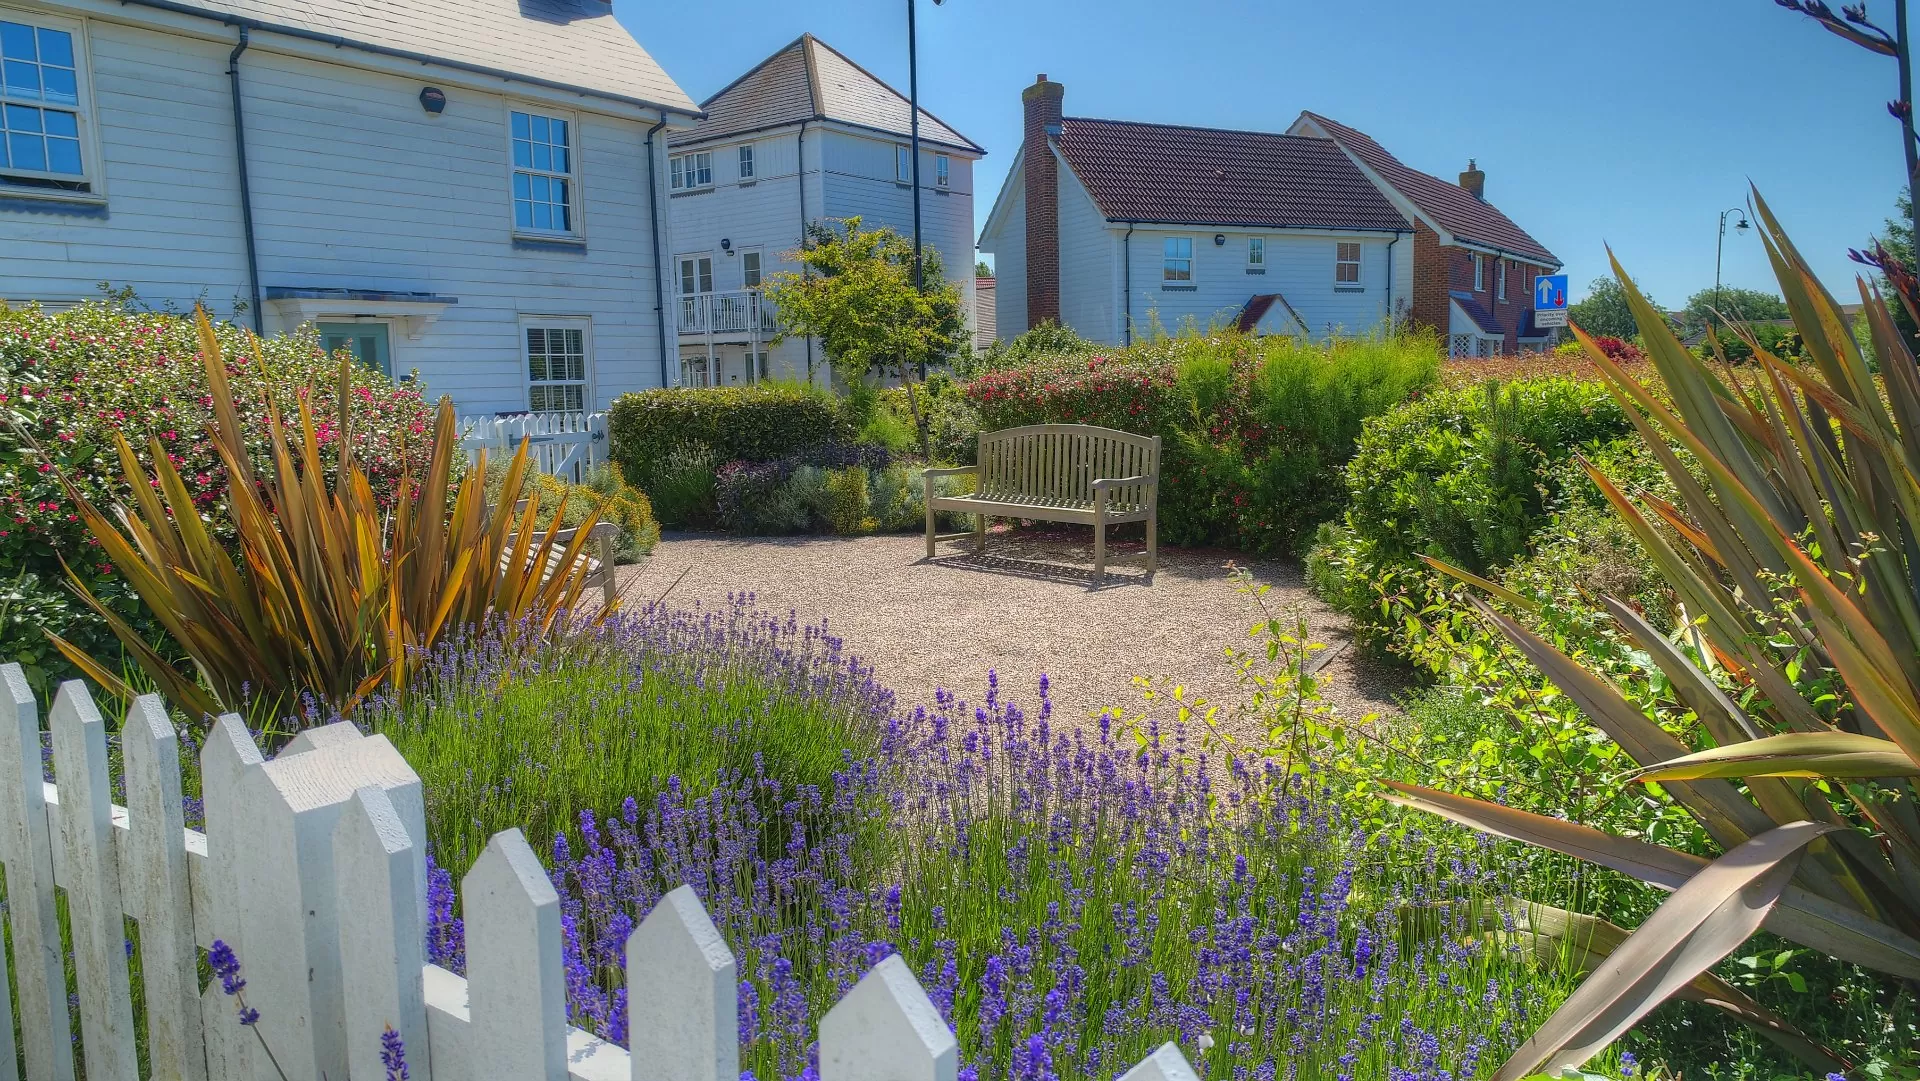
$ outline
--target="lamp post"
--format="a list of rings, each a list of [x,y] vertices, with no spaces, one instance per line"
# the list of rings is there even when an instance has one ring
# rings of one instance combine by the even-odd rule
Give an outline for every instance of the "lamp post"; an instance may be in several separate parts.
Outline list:
[[[1729,208],[1720,212],[1718,219],[1718,233],[1716,247],[1716,266],[1713,307],[1715,312],[1711,313],[1708,320],[1709,337],[1712,335],[1713,323],[1712,315],[1717,314],[1721,300],[1721,277],[1722,255],[1725,234],[1727,230],[1727,219],[1729,215],[1738,215],[1735,229],[1743,234],[1749,227],[1743,208]]]
[[[913,222],[913,282],[916,293],[923,291],[923,268],[921,228],[922,204],[920,164],[919,113],[917,102],[917,46],[915,24],[915,12],[916,0],[906,0],[909,49],[910,148]],[[918,359],[919,378],[924,382],[928,374],[925,354]],[[933,0],[936,6],[944,0]]]

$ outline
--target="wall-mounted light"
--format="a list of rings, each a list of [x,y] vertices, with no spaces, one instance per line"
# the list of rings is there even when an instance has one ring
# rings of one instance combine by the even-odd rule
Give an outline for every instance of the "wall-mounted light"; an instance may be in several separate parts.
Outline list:
[[[1219,247],[1223,247],[1226,242],[1226,238],[1224,234],[1216,234],[1213,239],[1216,246]]]
[[[731,244],[730,239],[723,238],[720,242],[720,246],[722,250],[731,254]]]
[[[419,95],[419,100],[423,108],[427,113],[437,115],[443,112],[447,102],[447,98],[444,92],[438,88],[429,86],[422,89]]]

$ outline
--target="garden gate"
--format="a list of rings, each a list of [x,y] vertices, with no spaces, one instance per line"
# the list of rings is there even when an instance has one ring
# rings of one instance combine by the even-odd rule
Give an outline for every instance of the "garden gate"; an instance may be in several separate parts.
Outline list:
[[[137,1075],[133,980],[142,984],[150,1077],[191,1081],[261,1081],[277,1076],[217,979],[200,988],[199,953],[218,937],[236,950],[259,1034],[289,1081],[377,1081],[388,1076],[379,1056],[388,1026],[403,1039],[412,1081],[736,1081],[739,1077],[735,960],[690,886],[663,897],[626,942],[630,1051],[567,1025],[558,893],[519,829],[496,833],[461,883],[468,973],[464,977],[425,962],[424,798],[420,779],[383,735],[365,736],[345,722],[305,731],[268,760],[235,714],[215,720],[200,751],[205,833],[184,827],[180,740],[158,695],[138,698],[119,731],[126,806],[113,805],[107,725],[79,681],[62,686],[48,717],[57,783],[46,781],[39,710],[19,665],[0,666],[0,837],[25,1075],[33,1081],[73,1081],[76,1051],[68,1016],[75,997],[87,1081],[134,1081]],[[875,966],[820,1022],[820,1081],[956,1081],[956,1039],[905,963],[895,955]],[[1170,1042],[1127,1073],[1121,1081],[1196,1081],[1188,1063]],[[4,985],[8,957],[0,952],[0,1081],[21,1077]],[[55,902],[56,886],[66,895],[74,982],[69,987]],[[124,921],[138,921],[138,969]]]
[[[513,453],[524,436],[528,442],[530,467],[577,483],[583,480],[588,472],[607,457],[606,413],[524,413],[515,415],[459,418],[458,425],[470,461],[477,460],[479,450],[484,449],[496,460]]]

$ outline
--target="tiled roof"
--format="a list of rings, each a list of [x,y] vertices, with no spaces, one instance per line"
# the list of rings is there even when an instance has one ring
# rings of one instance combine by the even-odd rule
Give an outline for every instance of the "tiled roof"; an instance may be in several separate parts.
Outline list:
[[[1461,291],[1450,291],[1449,296],[1478,327],[1486,334],[1504,336],[1505,330],[1495,316],[1484,307],[1471,292]]]
[[[1356,166],[1328,140],[1288,135],[1082,118],[1065,118],[1056,145],[1108,220],[1224,226],[1311,227],[1375,230],[1407,230],[1408,223]]]
[[[227,15],[339,38],[357,45],[422,54],[439,59],[501,71],[610,97],[643,101],[691,115],[697,111],[693,102],[613,16],[611,6],[601,0],[184,0],[189,6],[217,17]]]
[[[1275,293],[1253,295],[1239,314],[1236,325],[1238,330],[1244,333],[1252,333],[1276,303],[1282,307],[1293,322],[1303,331],[1307,330],[1305,322],[1282,294]]]
[[[910,106],[902,95],[809,32],[781,49],[702,103],[708,118],[672,141],[677,144],[709,140],[809,120],[831,120],[902,137],[910,135]],[[919,112],[921,140],[981,154],[986,152],[922,108]]]
[[[1313,112],[1303,114],[1367,165],[1379,177],[1458,239],[1491,247],[1558,266],[1558,258],[1493,205],[1468,193],[1461,186],[1406,166],[1366,134]]]

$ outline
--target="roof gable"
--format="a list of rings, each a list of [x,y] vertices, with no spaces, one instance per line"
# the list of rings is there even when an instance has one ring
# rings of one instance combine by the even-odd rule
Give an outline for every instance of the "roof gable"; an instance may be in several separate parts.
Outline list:
[[[775,53],[702,103],[708,118],[672,141],[681,144],[715,139],[806,121],[833,121],[907,138],[912,132],[907,98],[808,32]],[[921,140],[981,154],[986,152],[922,108],[919,112]]]
[[[1319,228],[1405,232],[1408,223],[1371,181],[1330,141],[1300,136],[1082,118],[1065,118],[1055,145],[1108,220],[1224,226]]]
[[[236,16],[265,24],[338,37],[356,45],[422,54],[446,61],[501,71],[624,100],[640,100],[690,115],[698,112],[693,102],[613,16],[611,6],[601,0],[187,0],[191,7],[213,16]]]
[[[1331,140],[1347,150],[1424,215],[1460,241],[1490,247],[1557,266],[1561,263],[1548,249],[1490,203],[1474,197],[1458,185],[1406,166],[1368,135],[1318,114],[1304,111],[1302,120],[1309,120]]]

